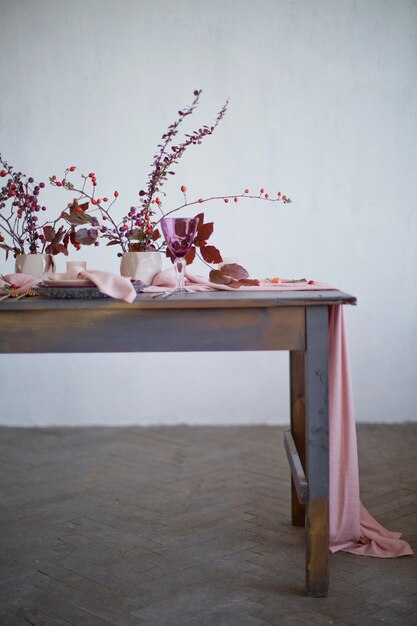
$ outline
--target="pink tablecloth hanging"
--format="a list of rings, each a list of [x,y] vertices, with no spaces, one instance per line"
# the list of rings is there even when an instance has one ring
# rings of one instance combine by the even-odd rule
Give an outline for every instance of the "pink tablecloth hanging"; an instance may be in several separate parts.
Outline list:
[[[385,558],[412,555],[413,551],[407,543],[400,539],[400,533],[388,531],[371,516],[360,502],[357,445],[347,337],[342,306],[333,306],[330,314],[329,337],[329,436],[330,458],[329,512],[330,534],[330,551],[334,552],[342,550],[362,555]]]
[[[362,505],[360,500],[358,462],[355,421],[346,330],[344,321],[343,306],[335,305],[331,307],[329,327],[329,425],[330,471],[329,498],[330,552],[347,551],[355,554],[385,558],[412,555],[413,551],[407,543],[400,539],[400,533],[388,531],[377,522]],[[324,290],[333,288],[326,284],[287,283],[283,281],[281,284],[262,284],[258,287],[240,287],[239,291],[273,290],[277,291],[294,290]],[[193,291],[216,290],[235,290],[229,286],[215,284],[202,277],[186,274],[186,283]],[[148,292],[158,292],[175,286],[176,282],[174,270],[169,268],[156,276],[151,286],[144,290]]]

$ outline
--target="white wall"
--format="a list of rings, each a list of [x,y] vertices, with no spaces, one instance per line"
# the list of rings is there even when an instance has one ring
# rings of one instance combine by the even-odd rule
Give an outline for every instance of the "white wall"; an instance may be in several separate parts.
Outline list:
[[[137,191],[144,185],[157,141],[180,107],[190,102],[194,88],[205,90],[194,124],[209,122],[226,98],[231,98],[227,116],[211,138],[185,155],[166,189],[172,207],[181,201],[179,186],[184,182],[195,197],[259,188],[290,193],[295,202],[287,207],[252,202],[206,207],[216,226],[215,239],[225,256],[237,256],[253,276],[307,277],[325,281],[358,296],[358,307],[347,309],[357,419],[390,422],[417,419],[416,153],[417,137],[417,1],[411,0],[121,0],[1,0],[0,150],[17,167],[41,180],[75,163],[85,171],[95,170],[105,194],[117,188],[120,193],[118,215],[137,200]],[[287,422],[288,410],[287,354],[259,354],[7,356],[0,357],[1,424],[12,425],[82,424]],[[115,252],[102,247],[73,255],[88,260],[90,267],[119,270]],[[48,189],[46,199],[54,212],[63,209],[64,192]],[[11,272],[13,264],[0,259],[0,272]]]

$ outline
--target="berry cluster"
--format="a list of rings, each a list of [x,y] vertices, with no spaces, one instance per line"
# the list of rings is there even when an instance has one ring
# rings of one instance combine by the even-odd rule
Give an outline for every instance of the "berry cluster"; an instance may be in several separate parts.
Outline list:
[[[28,177],[19,171],[15,171],[0,155],[0,177],[2,185],[0,189],[0,232],[0,247],[6,250],[6,256],[12,251],[15,255],[26,252],[33,253],[41,252],[45,249],[46,240],[43,232],[43,228],[46,222],[41,225],[39,213],[46,211],[46,207],[42,205],[39,198],[41,191],[46,185],[42,182],[37,183],[32,177]],[[4,234],[6,235],[9,243],[7,243]]]

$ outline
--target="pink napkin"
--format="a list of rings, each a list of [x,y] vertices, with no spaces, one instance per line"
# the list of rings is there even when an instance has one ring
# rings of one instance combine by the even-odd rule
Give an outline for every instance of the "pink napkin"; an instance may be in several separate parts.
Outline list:
[[[8,274],[0,277],[0,294],[6,294],[10,291],[4,287],[8,286],[12,286],[12,285],[16,288],[18,295],[22,295],[40,282],[40,279],[28,274],[20,273],[15,273],[13,274]]]
[[[383,558],[412,555],[413,551],[407,543],[400,539],[400,533],[388,531],[375,520],[362,505],[360,500],[358,463],[356,433],[347,339],[342,306],[334,305],[331,309],[329,328],[329,436],[330,458],[329,519],[330,533],[329,548],[331,552],[346,551],[356,554]],[[328,285],[316,282],[312,285],[284,281],[279,284],[267,283],[257,286],[239,287],[239,291],[247,291],[272,290],[276,291],[299,290],[317,290],[334,289]],[[215,284],[204,278],[186,273],[186,284],[194,291],[221,290],[238,291],[230,287]],[[151,286],[144,290],[150,292],[163,291],[176,285],[175,271],[170,269],[162,272],[155,277]]]
[[[136,292],[129,278],[124,277],[108,272],[96,270],[86,270],[82,265],[78,266],[74,265],[70,272],[52,274],[48,276],[48,280],[53,281],[61,281],[78,279],[89,280],[97,287],[99,291],[113,298],[123,300],[129,303],[133,302],[136,297]]]

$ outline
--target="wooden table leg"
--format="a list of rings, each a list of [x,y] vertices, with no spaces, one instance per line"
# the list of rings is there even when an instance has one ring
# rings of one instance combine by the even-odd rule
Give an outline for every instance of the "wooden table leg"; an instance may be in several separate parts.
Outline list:
[[[291,432],[304,472],[306,471],[305,436],[305,355],[304,351],[290,351],[290,404],[291,426]],[[291,478],[292,523],[294,526],[305,526],[305,505],[301,503],[298,497],[293,478]]]
[[[307,441],[306,458],[306,470],[308,485],[308,495],[306,511],[306,589],[309,596],[321,597],[327,595],[329,582],[329,515],[328,511],[329,469],[328,396],[328,308],[323,306],[306,307],[306,341],[305,370],[306,408],[306,437]]]

